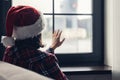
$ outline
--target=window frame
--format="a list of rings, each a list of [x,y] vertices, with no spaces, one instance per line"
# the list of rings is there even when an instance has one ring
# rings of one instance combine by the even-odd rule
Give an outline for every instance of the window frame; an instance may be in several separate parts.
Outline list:
[[[93,42],[92,40],[93,44],[93,53],[72,53],[68,54],[70,53],[62,54],[56,54],[57,57],[59,61],[60,66],[103,66],[104,64],[104,0],[93,0],[93,14],[92,12],[93,18],[92,17],[93,23],[92,22],[93,27]],[[55,19],[55,15],[67,15],[68,14],[64,14],[54,13],[54,1],[56,0],[53,0],[53,12],[51,13],[56,14],[52,16],[53,22],[53,31],[54,33],[55,25],[54,26]],[[8,8],[5,9],[8,9],[11,5],[12,3],[12,0],[9,0],[9,2],[5,4],[10,6],[4,6]],[[51,15],[53,14],[46,13],[42,13],[45,15]],[[69,14],[69,15],[80,15],[84,15],[82,14]],[[84,14],[85,15],[90,15],[88,14]]]
[[[93,28],[93,52],[91,53],[74,53],[56,54],[56,55],[59,61],[59,64],[62,66],[99,66],[97,65],[101,66],[104,65],[104,0],[93,0],[93,8],[92,6],[93,10],[92,16],[93,24],[92,22]],[[54,13],[54,1],[56,0],[53,0],[53,17],[52,15],[53,19],[52,17],[53,21],[53,33],[55,29],[54,21],[55,23],[55,15],[92,15],[90,14],[77,14],[69,13],[71,14],[61,13]],[[47,15],[49,14],[45,14],[43,15]]]

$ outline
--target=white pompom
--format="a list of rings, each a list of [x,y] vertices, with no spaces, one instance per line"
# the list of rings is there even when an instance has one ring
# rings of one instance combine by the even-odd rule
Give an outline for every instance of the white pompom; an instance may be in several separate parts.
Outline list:
[[[5,47],[11,46],[14,46],[15,44],[14,38],[12,37],[2,36],[1,40],[1,44],[2,42]]]

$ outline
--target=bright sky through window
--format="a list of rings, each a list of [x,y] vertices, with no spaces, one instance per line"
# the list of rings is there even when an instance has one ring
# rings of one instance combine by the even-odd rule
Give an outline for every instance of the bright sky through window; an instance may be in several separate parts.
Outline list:
[[[59,53],[91,53],[92,51],[92,39],[93,41],[92,32],[92,0],[54,0],[55,1],[54,5],[55,9],[54,8],[55,12],[53,13],[57,13],[62,14],[62,13],[69,14],[86,14],[84,15],[55,15],[55,20],[54,25],[55,23],[55,29],[61,29],[63,32],[62,36],[66,38],[66,39],[64,43],[60,48],[56,49],[56,52]],[[20,5],[27,5],[32,6],[39,10],[43,13],[50,13],[52,14],[53,7],[53,0],[17,0],[13,0],[12,4],[13,6]],[[50,32],[48,33],[44,33],[47,43],[46,43],[48,48],[49,44],[50,45],[52,29],[53,26],[52,21],[52,15],[46,15],[45,16],[47,28],[46,32]],[[73,11],[70,7],[74,8]],[[89,15],[86,15],[87,14]]]

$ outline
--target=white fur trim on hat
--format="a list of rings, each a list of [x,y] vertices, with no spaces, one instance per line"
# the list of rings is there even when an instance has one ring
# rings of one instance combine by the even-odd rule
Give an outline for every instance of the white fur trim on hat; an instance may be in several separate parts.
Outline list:
[[[2,42],[5,47],[11,46],[14,46],[15,44],[14,38],[12,37],[2,36],[1,40],[1,44]]]
[[[26,26],[14,26],[13,31],[13,35],[12,36],[17,39],[22,40],[27,38],[31,38],[38,35],[39,34],[40,34],[43,29],[45,25],[44,22],[43,17],[41,14],[39,18],[34,24]]]

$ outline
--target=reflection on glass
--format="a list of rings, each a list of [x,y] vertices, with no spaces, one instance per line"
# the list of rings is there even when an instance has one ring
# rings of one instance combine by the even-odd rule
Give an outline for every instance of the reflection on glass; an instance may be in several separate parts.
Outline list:
[[[81,53],[92,52],[92,17],[90,16],[80,16],[76,15],[78,16],[55,16],[55,29],[61,29],[63,32],[62,37],[65,37],[66,39],[64,43],[60,48],[56,49],[56,53]]]
[[[51,13],[52,11],[52,0],[12,0],[12,4],[13,6],[20,5],[26,5],[31,6],[43,12],[44,13]]]
[[[92,0],[55,0],[55,13],[85,13],[83,14],[87,13],[85,14],[90,13],[88,14],[92,13]]]

